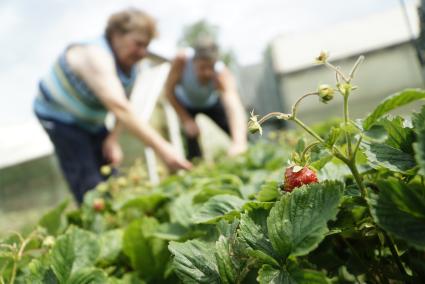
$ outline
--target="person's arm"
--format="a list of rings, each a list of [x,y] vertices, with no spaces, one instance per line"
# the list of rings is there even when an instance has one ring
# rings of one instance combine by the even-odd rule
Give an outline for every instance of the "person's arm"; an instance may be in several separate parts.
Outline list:
[[[119,143],[119,135],[122,129],[122,124],[117,121],[116,120],[114,127],[110,132],[103,143],[102,148],[102,152],[106,160],[110,162],[113,165],[119,165],[122,161],[123,157],[123,153],[121,147]]]
[[[171,144],[165,140],[145,121],[139,120],[129,101],[126,97],[123,89],[116,74],[114,62],[111,56],[105,51],[97,47],[88,46],[83,48],[77,59],[75,57],[73,69],[88,85],[97,97],[101,100],[105,107],[113,113],[119,122],[138,138],[148,146],[152,147],[157,153],[171,169],[187,169],[191,168],[191,163],[185,159],[177,155]]]
[[[229,125],[232,140],[232,144],[229,150],[229,155],[235,155],[239,154],[243,152],[247,149],[247,118],[242,104],[238,93],[236,83],[234,78],[230,71],[226,67],[218,74],[217,79],[218,89],[222,94],[220,98],[225,110]]]
[[[192,117],[180,103],[179,103],[174,94],[176,86],[181,79],[186,60],[186,57],[182,54],[178,54],[172,63],[170,71],[166,80],[164,88],[165,95],[168,100],[175,110],[183,126],[184,131],[191,137],[195,137],[199,135],[199,129],[195,121]]]

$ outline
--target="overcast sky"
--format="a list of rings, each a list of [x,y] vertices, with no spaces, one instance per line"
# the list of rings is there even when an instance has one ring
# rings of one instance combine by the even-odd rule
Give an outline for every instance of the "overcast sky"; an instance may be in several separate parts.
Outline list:
[[[133,6],[143,9],[152,14],[158,21],[160,37],[152,42],[151,49],[166,56],[172,56],[176,49],[176,42],[181,35],[183,27],[201,19],[205,19],[219,27],[219,39],[222,47],[233,50],[242,65],[257,63],[261,61],[264,49],[271,40],[278,35],[290,33],[314,31],[367,15],[400,6],[400,0],[299,0],[295,1],[283,0],[143,0],[136,1],[128,0],[37,0],[0,0],[0,130],[2,124],[17,123],[25,121],[32,117],[31,104],[37,89],[37,82],[64,47],[72,41],[93,37],[102,33],[108,15],[122,8]],[[408,3],[416,3],[416,0],[404,0]]]

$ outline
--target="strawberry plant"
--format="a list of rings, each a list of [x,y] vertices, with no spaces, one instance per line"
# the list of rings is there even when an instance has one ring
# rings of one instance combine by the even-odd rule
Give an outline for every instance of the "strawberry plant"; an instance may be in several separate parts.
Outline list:
[[[413,101],[425,98],[425,91],[409,89],[388,97],[363,119],[353,121],[349,114],[349,98],[361,89],[353,85],[354,76],[363,58],[359,59],[348,74],[330,63],[326,53],[322,53],[316,60],[336,72],[336,85],[326,84],[300,98],[289,113],[271,113],[262,118],[251,114],[250,130],[262,133],[261,124],[273,117],[290,121],[300,126],[299,130],[269,133],[268,138],[251,145],[247,153],[232,159],[222,159],[215,165],[201,164],[190,172],[167,177],[157,187],[148,183],[140,163],[121,171],[121,176],[111,177],[86,195],[81,208],[70,210],[66,201],[45,214],[29,235],[13,234],[0,242],[0,283],[276,283],[424,283],[425,276],[425,107],[409,117],[391,116],[388,112]],[[306,125],[297,114],[305,97],[316,97],[322,103],[341,98],[342,119],[315,126]],[[110,169],[104,168],[105,175]]]

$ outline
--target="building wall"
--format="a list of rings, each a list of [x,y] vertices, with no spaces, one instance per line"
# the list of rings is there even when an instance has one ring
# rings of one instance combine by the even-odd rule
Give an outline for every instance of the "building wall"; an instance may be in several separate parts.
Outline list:
[[[356,118],[361,117],[374,109],[374,106],[384,98],[391,94],[407,88],[424,87],[423,74],[413,46],[409,43],[405,43],[399,45],[371,52],[365,53],[365,60],[361,65],[356,74],[353,84],[358,86],[358,89],[354,92],[350,98],[350,113],[352,118]],[[321,65],[314,65],[312,62],[312,67],[298,71],[279,75],[279,92],[281,97],[281,101],[284,102],[283,108],[286,112],[290,112],[291,107],[296,100],[305,93],[315,91],[319,85],[324,83],[328,84],[335,85],[335,72]],[[341,105],[342,97],[337,95],[334,100],[326,105],[319,102],[317,97],[310,97],[305,100],[298,111],[300,117],[308,122],[315,122],[318,118],[323,119],[330,117],[339,116],[342,112]],[[357,55],[349,58],[331,62],[335,65],[339,66],[348,73],[357,59]],[[404,109],[404,113],[411,111],[411,106]]]

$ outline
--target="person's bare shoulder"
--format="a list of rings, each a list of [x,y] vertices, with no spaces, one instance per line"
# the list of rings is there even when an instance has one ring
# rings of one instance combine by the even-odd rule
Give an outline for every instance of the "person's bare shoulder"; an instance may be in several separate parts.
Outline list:
[[[176,65],[183,66],[185,63],[187,59],[187,55],[184,51],[180,50],[182,51],[178,51],[173,61],[174,64]]]
[[[99,70],[106,71],[113,70],[114,62],[112,57],[107,51],[100,47],[92,45],[80,45],[71,47],[67,52],[66,57],[67,61],[71,68],[75,73],[80,75],[86,73],[88,69],[92,71]]]

